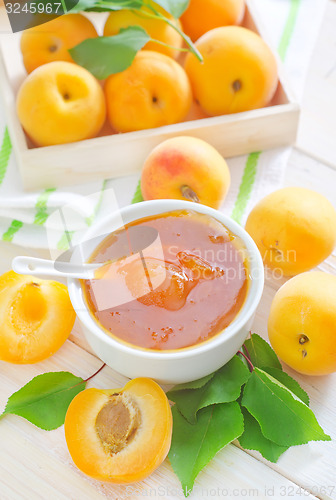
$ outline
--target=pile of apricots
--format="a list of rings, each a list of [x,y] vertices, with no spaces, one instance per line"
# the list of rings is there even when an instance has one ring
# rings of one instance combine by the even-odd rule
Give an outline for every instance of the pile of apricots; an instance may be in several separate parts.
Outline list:
[[[192,0],[180,20],[176,20],[155,3],[155,8],[169,19],[170,24],[160,19],[147,18],[149,7],[144,6],[140,12],[125,9],[111,12],[105,24],[103,36],[112,36],[118,34],[122,28],[138,25],[144,28],[151,38],[159,42],[150,41],[136,56],[130,67],[119,73],[111,75],[104,82],[100,82],[84,68],[74,63],[69,50],[85,40],[98,37],[96,29],[89,19],[81,14],[67,14],[42,25],[25,31],[21,39],[21,49],[24,65],[29,75],[24,81],[17,95],[17,113],[24,130],[36,146],[47,146],[75,142],[95,137],[104,129],[114,133],[149,129],[180,122],[191,117],[196,109],[204,117],[235,113],[263,107],[269,104],[276,90],[278,81],[276,60],[269,47],[258,34],[242,26],[245,9],[244,0],[208,1]],[[203,58],[203,62],[190,52],[183,58],[183,38],[174,26],[180,28],[192,39]]]

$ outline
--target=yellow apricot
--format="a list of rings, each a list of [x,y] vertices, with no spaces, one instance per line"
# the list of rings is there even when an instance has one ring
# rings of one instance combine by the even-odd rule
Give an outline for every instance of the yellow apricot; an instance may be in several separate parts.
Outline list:
[[[201,37],[195,44],[203,57],[203,62],[199,61],[194,54],[188,53],[185,62],[185,69],[191,83],[194,96],[206,113],[213,116],[241,112],[266,106],[274,95],[278,83],[277,68],[276,60],[271,50],[261,37],[248,29],[238,26],[228,26],[213,29]]]
[[[74,62],[68,50],[89,38],[94,38],[98,37],[97,32],[92,23],[84,15],[78,14],[67,14],[53,20],[33,28],[24,31],[21,38],[21,50],[25,67],[29,74],[38,67],[44,64],[55,61],[61,61]]]
[[[325,375],[336,371],[336,276],[321,272],[306,272],[291,279],[279,289],[272,303],[268,324],[268,332],[271,345],[279,357],[289,366],[300,373],[310,375]]]
[[[17,98],[17,111],[19,119],[25,131],[37,146],[48,146],[79,141],[95,137],[99,132],[105,122],[106,112],[106,106],[103,91],[99,83],[89,71],[72,63],[61,61],[45,64],[32,72],[24,81],[19,90]]]
[[[276,269],[286,276],[292,276],[312,269],[326,259],[332,252],[336,243],[336,211],[330,202],[322,195],[309,189],[296,187],[288,187],[276,191],[262,199],[252,210],[248,217],[245,228],[257,245],[265,264],[272,269]]]

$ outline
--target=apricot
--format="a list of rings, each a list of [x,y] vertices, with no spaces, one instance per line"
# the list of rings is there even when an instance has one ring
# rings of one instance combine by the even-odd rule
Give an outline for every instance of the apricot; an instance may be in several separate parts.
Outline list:
[[[111,125],[117,132],[127,132],[158,127],[176,123],[183,120],[191,107],[192,95],[189,81],[183,69],[179,64],[169,57],[154,51],[139,51],[131,66],[124,71],[110,76],[106,81],[105,88],[108,116]]]
[[[87,70],[72,63],[59,61],[46,64],[33,71],[25,80],[19,90],[17,98],[17,111],[19,119],[25,131],[37,146],[46,146],[68,143],[91,138],[97,135],[105,122],[106,108],[103,91],[98,82]]]
[[[185,62],[185,69],[190,80],[195,98],[206,113],[210,115],[219,115],[242,112],[266,106],[272,98],[276,90],[278,82],[276,59],[268,46],[260,36],[246,28],[235,26],[228,26],[214,29],[202,36],[195,44],[205,60],[202,64],[195,55],[188,53]]]
[[[245,9],[245,0],[207,0],[205,3],[204,0],[190,0],[189,6],[181,17],[183,30],[194,42],[207,32],[215,28],[230,25],[235,25],[240,24],[243,18]]]
[[[209,144],[201,139],[185,136],[168,139],[153,149],[144,164],[141,179],[141,188],[144,199],[148,200],[164,198],[184,199],[192,193],[196,196],[195,201],[197,200],[201,203],[218,209],[226,195],[230,185],[230,172],[226,162],[219,152]]]
[[[80,14],[67,14],[46,23],[23,32],[20,43],[24,66],[29,74],[38,67],[44,64],[55,61],[61,61],[74,62],[68,50],[72,48],[86,39],[98,37],[97,31],[91,22],[84,16]]]
[[[292,276],[310,270],[326,259],[332,252],[336,244],[336,211],[330,202],[322,195],[309,189],[296,187],[288,187],[276,191],[265,197],[254,207],[248,217],[245,228],[257,245],[265,264],[272,269],[276,269],[286,276]]]
[[[280,288],[273,300],[268,321],[268,333],[271,344],[278,356],[289,366],[300,373],[310,375],[325,375],[336,371],[336,276],[322,272],[307,272],[293,278]]]
[[[145,45],[144,49],[156,51],[176,59],[180,53],[179,49],[183,46],[183,40],[180,34],[171,26],[165,21],[158,19],[150,19],[143,14],[147,13],[152,14],[150,8],[143,6],[140,11],[134,11],[127,9],[120,10],[111,12],[106,22],[104,30],[104,36],[112,36],[118,34],[121,29],[136,25],[141,26],[152,39],[159,41],[170,46],[170,47],[150,41]],[[179,21],[174,18],[158,5],[154,4],[155,9],[166,16],[172,24],[181,29],[181,25]]]
[[[78,468],[87,475],[101,481],[106,481],[118,484],[127,484],[142,480],[149,476],[165,459],[170,448],[172,431],[172,415],[168,400],[164,392],[156,382],[146,378],[137,378],[127,383],[123,389],[102,390],[96,389],[87,389],[76,396],[70,405],[65,418],[65,437],[71,457]]]
[[[53,281],[42,280],[35,277],[19,275],[13,271],[9,271],[0,277],[0,315],[1,319],[0,340],[0,360],[18,364],[26,364],[39,362],[51,356],[61,347],[68,337],[73,327],[76,315],[72,307],[66,286],[60,283]]]

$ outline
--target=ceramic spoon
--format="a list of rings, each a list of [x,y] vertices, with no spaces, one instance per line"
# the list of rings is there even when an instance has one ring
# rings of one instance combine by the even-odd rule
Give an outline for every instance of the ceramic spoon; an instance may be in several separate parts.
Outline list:
[[[44,259],[22,256],[20,256],[13,259],[12,263],[12,267],[15,272],[26,275],[43,276],[62,278],[93,279],[95,278],[95,271],[101,267],[106,265],[106,263],[102,264],[101,263],[91,264],[76,264],[69,262],[56,262]]]

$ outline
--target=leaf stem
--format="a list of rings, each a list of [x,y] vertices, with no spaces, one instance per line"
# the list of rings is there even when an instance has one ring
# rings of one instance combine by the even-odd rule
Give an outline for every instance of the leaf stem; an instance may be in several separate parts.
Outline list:
[[[243,352],[239,350],[237,353],[238,354],[240,354],[245,358],[249,365],[250,372],[252,373],[254,370],[254,366],[248,356],[246,356]]]
[[[176,47],[166,43],[158,40],[156,39],[151,38],[151,40],[150,41],[158,44],[169,48],[172,49],[177,50],[181,52],[190,52],[190,50],[191,49],[182,47],[180,48]]]
[[[142,10],[141,15],[150,19],[157,19],[161,20],[165,22],[172,28],[179,33],[188,46],[190,51],[198,58],[200,62],[203,62],[203,57],[191,40],[181,29],[168,18],[155,9],[152,5],[149,5],[146,3],[143,4],[150,9],[154,13],[152,14],[149,12]],[[138,9],[133,9],[129,10],[137,14]]]
[[[104,363],[95,373],[88,378],[83,381],[86,383],[88,382],[96,376],[103,370],[106,365],[106,363]]]

